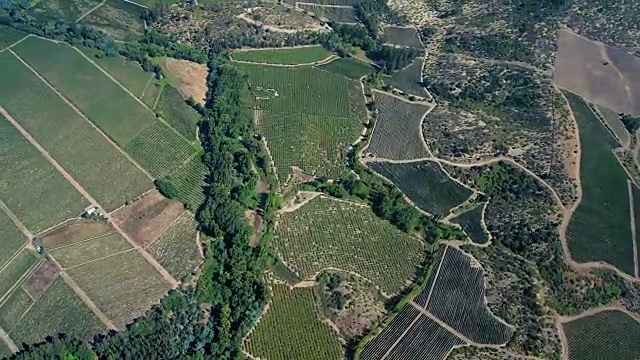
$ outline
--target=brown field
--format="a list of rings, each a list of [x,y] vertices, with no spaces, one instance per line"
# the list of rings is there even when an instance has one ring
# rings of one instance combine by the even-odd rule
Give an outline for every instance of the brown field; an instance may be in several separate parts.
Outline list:
[[[196,241],[197,227],[193,214],[186,212],[146,250],[176,279],[180,279],[193,271],[202,262],[202,258],[199,247]]]
[[[260,239],[263,234],[265,230],[265,225],[263,220],[261,216],[254,210],[246,210],[245,215],[250,225],[253,230],[250,240],[250,246],[258,246]]]
[[[51,250],[50,253],[64,268],[68,268],[79,265],[102,258],[132,249],[131,244],[124,239],[119,233],[113,233],[96,237],[90,240],[85,241],[68,246]]]
[[[147,246],[155,240],[185,211],[183,206],[180,202],[171,201],[165,198],[157,191],[152,191],[138,200],[122,208],[112,215],[113,220],[124,231],[138,244],[143,247]]]
[[[114,231],[106,222],[80,219],[67,222],[60,226],[40,236],[40,239],[47,248],[54,249],[63,246],[72,244]]]
[[[163,60],[162,67],[170,78],[174,79],[173,84],[187,100],[190,96],[199,103],[204,104],[205,102],[207,90],[206,81],[208,73],[208,69],[206,65],[193,62],[186,60],[181,60],[170,58],[164,58]]]
[[[60,271],[60,269],[55,262],[48,259],[43,262],[27,280],[23,286],[24,291],[34,300],[38,299],[55,278]]]
[[[592,41],[564,29],[559,32],[558,49],[555,62],[554,82],[560,87],[573,92],[596,104],[606,106],[618,112],[635,114],[640,112],[640,101],[636,105],[636,99],[640,100],[640,85],[632,82],[637,80],[639,75],[635,75],[640,69],[640,60],[619,50],[599,42]]]

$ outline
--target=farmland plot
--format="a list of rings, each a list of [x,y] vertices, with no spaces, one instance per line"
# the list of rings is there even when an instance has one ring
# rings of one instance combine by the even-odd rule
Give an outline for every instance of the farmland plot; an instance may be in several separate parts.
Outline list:
[[[418,317],[421,313],[415,307],[410,304],[406,304],[400,312],[394,316],[388,324],[384,328],[380,334],[376,335],[373,339],[366,343],[359,357],[362,360],[371,360],[380,359],[387,351],[391,349],[394,344]]]
[[[2,357],[2,358],[11,356],[13,353],[9,348],[4,341],[0,341],[0,357]]]
[[[424,58],[418,57],[408,66],[403,69],[399,70],[388,76],[383,77],[384,83],[398,89],[407,94],[424,97],[430,97],[421,83]]]
[[[188,139],[195,141],[196,137],[197,124],[201,119],[200,114],[187,104],[180,93],[176,88],[168,85],[163,87],[162,91],[155,110],[177,131]]]
[[[403,46],[407,47],[422,48],[424,47],[420,39],[418,32],[415,28],[411,27],[403,27],[389,26],[384,28],[383,38],[383,42],[389,44]]]
[[[124,40],[141,37],[144,33],[144,23],[140,16],[141,14],[137,6],[121,6],[124,2],[112,0],[107,0],[107,2],[81,20],[81,24],[99,29],[119,40]]]
[[[420,315],[419,319],[393,348],[385,359],[394,360],[414,359],[435,360],[444,360],[452,349],[455,346],[464,344],[464,342],[434,321],[424,315]]]
[[[579,131],[582,150],[580,167],[583,197],[570,222],[567,232],[568,245],[573,259],[580,262],[597,261],[604,261],[629,274],[634,274],[633,243],[629,219],[629,203],[627,187],[627,175],[611,150],[618,145],[580,97],[567,92],[565,94],[575,115]]]
[[[82,241],[109,234],[116,232],[109,224],[103,221],[97,221],[81,219],[75,219],[65,223],[43,234],[39,235],[40,240],[48,249],[52,250],[63,246],[67,246]]]
[[[4,107],[26,131],[30,133],[40,145],[98,201],[108,212],[153,186],[150,180],[86,121],[14,57],[8,53],[1,53],[0,58],[0,84],[8,84],[0,87],[0,101]],[[32,106],[36,102],[40,106]]]
[[[349,78],[354,80],[358,80],[364,76],[375,72],[375,69],[369,64],[356,60],[352,58],[338,58],[326,64],[318,66],[320,68],[334,73],[343,75]]]
[[[448,248],[438,271],[434,273],[435,278],[429,301],[424,306],[426,310],[472,341],[483,344],[502,344],[507,343],[511,336],[513,330],[493,315],[486,306],[485,297],[484,273],[480,265],[462,252],[454,248]]]
[[[12,260],[0,273],[0,300],[10,291],[13,286],[18,284],[26,273],[35,266],[39,259],[30,250],[22,250],[19,255]]]
[[[93,8],[100,4],[100,0],[45,0],[36,2],[36,5],[32,7],[27,12],[32,16],[43,22],[52,21],[58,21],[62,20],[68,23],[73,23],[84,14]]]
[[[341,23],[357,23],[358,21],[356,17],[355,11],[353,7],[331,7],[320,5],[312,4],[308,4],[298,3],[297,7],[304,10],[308,11],[313,12],[316,16],[324,18],[332,22]]]
[[[263,359],[278,360],[338,360],[343,358],[344,354],[339,336],[326,324],[320,321],[312,288],[301,288],[292,290],[285,285],[273,284],[272,288],[273,292],[272,299],[268,310],[258,323],[244,345],[246,351],[253,355]]]
[[[97,237],[71,245],[51,250],[50,253],[63,267],[68,268],[76,266],[125,251],[132,249],[132,247],[118,232]]]
[[[27,33],[9,26],[0,25],[0,51],[10,46],[21,39],[25,37]]]
[[[40,262],[39,266],[32,272],[23,284],[22,288],[32,299],[37,300],[60,272],[60,267],[53,261],[49,259],[45,259],[44,261]]]
[[[463,213],[455,217],[452,222],[459,224],[473,242],[479,244],[485,244],[488,240],[487,234],[482,224],[482,215],[484,211],[484,204],[480,204],[473,209]]]
[[[64,281],[61,277],[58,277],[42,296],[15,326],[10,335],[16,343],[32,343],[40,341],[49,335],[64,332],[80,338],[87,339],[99,332],[104,331],[105,327],[92,312]]]
[[[17,324],[23,315],[33,303],[33,301],[25,291],[18,287],[5,301],[0,308],[0,326],[7,332],[11,332],[16,324]]]
[[[402,288],[406,280],[412,277],[416,266],[422,261],[424,244],[402,232],[386,221],[378,219],[368,207],[353,204],[322,197],[317,197],[294,212],[283,214],[276,232],[276,237],[272,243],[277,253],[303,278],[310,278],[317,272],[325,268],[336,268],[357,273],[372,281],[388,294],[393,294]]]
[[[169,285],[143,257],[136,251],[129,251],[116,256],[109,257],[69,269],[67,272],[105,314],[110,319],[118,326],[122,327],[132,319],[143,314],[151,305],[159,300],[169,289]]]
[[[178,90],[180,96],[184,99],[192,99],[198,103],[204,105],[206,100],[208,90],[207,85],[207,80],[209,69],[206,64],[202,64],[187,60],[162,57],[163,58],[154,59],[156,63],[159,63],[162,68],[163,72],[171,86]]]
[[[120,56],[104,56],[99,50],[83,47],[78,47],[82,52],[89,57],[103,69],[134,94],[138,97],[142,97],[144,91],[147,86],[155,77],[155,73],[145,72],[138,62],[132,61]]]
[[[187,206],[191,210],[195,211],[205,201],[204,190],[207,185],[206,179],[208,170],[202,160],[202,155],[196,155],[188,162],[176,169],[169,175],[162,179],[169,181],[175,185],[178,190],[177,199]]]
[[[467,200],[472,193],[469,189],[461,185],[454,181],[442,170],[438,164],[430,161],[419,161],[421,162],[404,163],[372,162],[368,164],[373,170],[391,181],[419,207],[428,212],[434,214],[448,214],[449,210]]]
[[[631,185],[632,187],[633,204],[634,214],[634,221],[636,232],[636,237],[634,240],[636,244],[636,249],[640,249],[640,195],[640,190],[637,186]],[[640,250],[639,250],[637,254],[637,260],[640,264]]]
[[[379,112],[374,128],[369,145],[365,150],[366,153],[371,153],[377,157],[394,160],[402,160],[420,158],[428,156],[428,153],[423,142],[420,137],[422,119],[430,108],[421,104],[415,104],[409,103],[387,94],[379,92],[375,92],[375,97]]]
[[[21,221],[28,229],[35,233],[81,213],[84,207],[88,205],[88,201],[82,197],[46,159],[33,145],[29,143],[15,127],[0,114],[0,172],[2,176],[2,182],[0,182],[0,198]]]
[[[9,217],[0,209],[0,249],[3,249],[0,252],[0,270],[12,256],[29,240],[15,225]]]
[[[154,243],[149,246],[148,251],[174,278],[180,279],[192,272],[202,262],[202,258],[196,242],[197,224],[191,212],[184,212],[180,218],[157,239]]]
[[[286,64],[290,65],[311,63],[323,60],[332,55],[328,50],[321,46],[309,46],[309,47],[270,49],[243,51],[234,52],[231,57],[235,60],[271,64]]]
[[[588,316],[563,324],[564,331],[566,335],[568,344],[569,359],[574,360],[601,359],[636,359],[640,351],[640,343],[638,339],[640,335],[640,324],[630,316],[620,311],[602,311],[594,315]]]
[[[595,106],[605,120],[607,125],[619,140],[621,144],[628,144],[630,139],[630,135],[622,122],[618,113],[611,109],[607,107],[603,106]]]

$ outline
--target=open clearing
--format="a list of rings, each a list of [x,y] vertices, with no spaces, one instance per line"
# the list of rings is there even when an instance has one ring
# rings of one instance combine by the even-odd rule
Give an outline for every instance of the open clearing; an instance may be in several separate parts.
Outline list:
[[[232,59],[242,61],[270,64],[283,64],[287,65],[306,64],[321,61],[332,55],[328,50],[321,46],[310,46],[308,47],[273,49],[252,50],[246,51],[239,51],[232,53]]]
[[[619,139],[621,144],[624,145],[629,144],[630,135],[621,120],[619,114],[615,111],[605,106],[597,106],[597,111],[601,114],[607,125],[611,130],[615,136]]]
[[[640,72],[640,60],[619,50],[598,42],[589,40],[570,31],[564,29],[559,32],[558,49],[555,62],[554,82],[559,86],[575,93],[596,104],[606,106],[619,112],[636,114],[640,113],[640,84],[637,83],[637,79],[627,77],[632,72]]]
[[[203,261],[196,241],[197,227],[193,214],[189,212],[183,212],[182,216],[175,221],[164,233],[146,249],[175,279],[180,279],[192,272]]]
[[[67,219],[78,215],[90,203],[82,197],[47,160],[36,148],[32,146],[8,120],[0,114],[0,171],[2,178],[0,185],[0,198],[28,229],[34,233]]]
[[[369,64],[356,60],[352,58],[338,58],[326,64],[320,65],[319,68],[332,72],[343,75],[349,78],[354,80],[358,80],[364,76],[375,72],[375,69]]]
[[[602,124],[595,116],[584,101],[574,94],[565,93],[577,121],[582,151],[580,167],[583,196],[568,226],[567,235],[568,243],[573,259],[579,262],[604,261],[615,266],[623,272],[634,275],[633,241],[629,219],[629,201],[627,187],[627,175],[611,151],[617,144]]]
[[[422,119],[430,108],[421,104],[415,104],[407,102],[393,96],[378,91],[374,91],[374,96],[379,112],[369,144],[363,152],[372,154],[376,157],[393,160],[406,160],[427,157],[428,153],[420,136]]]
[[[326,268],[335,268],[360,274],[373,282],[388,294],[393,294],[402,288],[407,280],[411,279],[417,265],[421,264],[424,254],[424,244],[402,232],[389,223],[376,217],[368,206],[362,206],[321,196],[312,200],[296,211],[282,214],[276,232],[276,237],[272,243],[276,253],[304,279],[310,278],[319,271]]]
[[[116,326],[122,327],[136,317],[141,315],[162,297],[170,288],[169,284],[165,282],[161,275],[136,251],[129,251],[118,255],[109,257],[70,269],[66,272],[86,293]]]
[[[161,63],[162,69],[173,85],[177,88],[184,98],[192,98],[199,103],[204,104],[206,98],[207,88],[207,84],[208,68],[205,64],[201,64],[190,61],[170,58],[162,58]]]
[[[51,250],[50,253],[65,269],[83,264],[108,256],[132,249],[132,247],[119,233],[111,233],[68,246]]]
[[[190,140],[196,140],[197,123],[201,120],[201,115],[185,102],[180,93],[177,89],[169,85],[165,85],[162,90],[155,109],[172,127],[186,138]]]
[[[113,145],[42,81],[10,53],[0,53],[0,85],[0,101],[2,105],[20,125],[108,211],[118,207],[128,200],[132,199],[153,186],[151,181]]]
[[[316,306],[312,287],[292,289],[285,285],[279,284],[272,284],[273,292],[271,302],[266,313],[262,317],[244,344],[244,349],[252,355],[263,359],[280,360],[338,360],[343,358],[343,349],[337,333],[319,319],[319,315]]]
[[[370,162],[367,164],[372,170],[388,179],[392,182],[413,202],[420,208],[432,214],[436,214],[445,215],[449,213],[450,209],[464,202],[471,196],[472,192],[467,188],[454,181],[441,169],[439,164],[431,161],[418,161],[420,162],[400,163],[378,162]]]
[[[153,191],[140,198],[112,214],[113,221],[139,245],[145,247],[150,244],[155,240],[184,213],[184,209],[181,203],[164,198],[158,191]]]
[[[383,38],[382,39],[384,43],[400,46],[409,47],[419,48],[423,48],[423,45],[421,41],[417,30],[413,27],[404,27],[388,26],[384,28]]]
[[[314,13],[316,16],[327,19],[329,21],[339,23],[357,23],[358,21],[353,7],[342,7],[328,6],[313,4],[308,4],[299,2],[297,5],[298,8]]]
[[[580,318],[563,324],[568,344],[569,359],[574,360],[601,359],[636,359],[640,351],[640,343],[638,339],[640,335],[640,323],[622,311],[613,311],[604,311],[593,315]]]
[[[81,338],[88,339],[95,334],[105,330],[105,327],[91,311],[64,281],[61,277],[57,277],[53,283],[15,326],[9,336],[17,343],[32,343],[42,341],[46,336],[63,332],[71,334]]]
[[[0,270],[12,256],[29,240],[25,236],[7,215],[0,208],[0,247],[2,250],[0,253]]]

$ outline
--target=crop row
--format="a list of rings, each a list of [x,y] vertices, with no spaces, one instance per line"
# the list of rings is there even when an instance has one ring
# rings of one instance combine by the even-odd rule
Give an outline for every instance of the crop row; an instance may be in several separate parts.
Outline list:
[[[364,360],[373,360],[381,358],[381,355],[385,354],[408,328],[412,323],[420,314],[416,308],[410,304],[406,304],[400,312],[394,316],[392,320],[387,324],[381,333],[376,336],[366,344],[360,354],[359,359]]]
[[[179,190],[177,198],[190,209],[195,210],[203,203],[205,198],[204,193],[204,189],[206,185],[205,179],[207,175],[208,169],[202,161],[202,156],[195,156],[181,167],[176,169],[173,173],[163,178],[174,184]]]
[[[157,259],[161,266],[165,268],[174,278],[180,279],[194,270],[201,263],[201,257],[196,240],[197,225],[194,218],[193,213],[186,212],[169,228],[147,249],[149,253]]]
[[[484,209],[484,204],[479,204],[473,209],[463,213],[455,217],[452,221],[455,223],[459,224],[473,242],[479,244],[487,243],[488,239],[487,234],[483,226],[482,221],[482,216]]]
[[[414,359],[433,360],[444,360],[455,345],[463,345],[464,342],[434,321],[424,315],[420,315],[419,319],[393,348],[385,359],[394,360]]]
[[[255,50],[236,52],[232,54],[233,59],[241,61],[274,64],[288,64],[290,65],[311,63],[323,60],[329,57],[332,54],[322,46],[309,46],[311,47],[289,48]]]

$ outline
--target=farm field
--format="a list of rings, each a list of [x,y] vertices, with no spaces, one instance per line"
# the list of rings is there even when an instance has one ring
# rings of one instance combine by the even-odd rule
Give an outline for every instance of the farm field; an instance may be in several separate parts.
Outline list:
[[[410,304],[406,304],[386,325],[381,332],[366,343],[360,354],[359,359],[364,360],[375,360],[379,359],[389,350],[402,334],[420,315],[420,311]]]
[[[358,119],[339,117],[319,116],[300,114],[285,115],[273,114],[265,114],[259,122],[259,126],[267,140],[279,179],[283,184],[292,171],[292,166],[296,166],[307,173],[332,178],[344,175],[348,172],[345,163],[348,148],[360,135],[363,125]]]
[[[573,259],[579,262],[604,261],[629,274],[634,274],[633,242],[629,219],[629,203],[627,187],[627,174],[618,162],[611,150],[618,145],[615,141],[581,98],[571,93],[565,92],[578,124],[582,152],[580,165],[583,197],[570,222],[567,231],[568,244]]]
[[[118,40],[127,40],[139,38],[144,34],[144,23],[140,16],[145,9],[131,4],[124,1],[112,0],[107,0],[104,4],[81,20],[82,25],[93,27],[103,31]]]
[[[86,293],[116,326],[122,327],[134,318],[140,315],[156,302],[169,290],[170,286],[154,268],[136,251],[131,251],[109,257],[66,270],[69,275]]]
[[[46,260],[41,261],[35,270],[31,273],[22,286],[22,288],[29,296],[31,298],[35,300],[39,299],[48,286],[52,283],[56,276],[60,273],[61,269],[55,262],[48,258],[44,259]]]
[[[169,85],[164,86],[155,109],[173,128],[189,140],[196,140],[197,123],[201,120],[201,115],[186,103],[177,89]]]
[[[349,78],[354,80],[358,80],[362,77],[375,72],[375,69],[370,65],[360,61],[349,58],[338,58],[326,64],[320,65],[317,67],[334,73],[343,75]]]
[[[4,25],[0,25],[0,51],[10,46],[24,37],[28,34],[12,27],[9,27]]]
[[[0,114],[0,173],[2,173],[2,182],[0,182],[0,198],[31,232],[36,233],[69,218],[77,216],[89,203],[64,178],[34,146],[30,144],[14,126],[4,117]]]
[[[473,209],[465,212],[459,215],[452,219],[452,222],[459,224],[473,242],[479,244],[485,244],[488,240],[487,234],[482,224],[482,215],[484,211],[484,204],[480,204]]]
[[[500,321],[490,312],[485,303],[485,295],[484,272],[478,263],[458,249],[449,247],[446,251],[439,267],[439,271],[435,271],[432,286],[426,286],[422,293],[428,292],[430,296],[419,295],[416,302],[432,314],[472,341],[482,344],[504,344],[508,342],[513,332],[511,328]]]
[[[176,199],[180,201],[193,211],[197,210],[199,206],[203,203],[205,198],[203,189],[207,186],[206,179],[208,169],[202,161],[202,155],[199,154],[183,165],[162,179],[173,183],[178,191]]]
[[[388,26],[384,28],[383,38],[383,42],[389,44],[400,46],[419,48],[424,48],[417,30],[413,27],[404,27]]]
[[[14,285],[16,285],[27,272],[32,269],[39,259],[35,254],[36,253],[25,249],[20,252],[0,273],[0,298],[1,300],[11,289]]]
[[[434,321],[426,316],[420,315],[417,321],[402,338],[399,343],[394,346],[386,358],[390,360],[420,359],[431,360],[444,360],[447,356],[454,346],[464,344],[464,342]]]
[[[312,288],[301,288],[292,290],[285,285],[277,284],[272,284],[273,295],[267,311],[260,320],[244,344],[244,349],[252,355],[263,359],[278,360],[339,360],[344,358],[342,344],[337,333],[319,319]]]
[[[106,71],[125,87],[138,97],[142,97],[144,91],[148,84],[155,79],[155,74],[143,70],[138,62],[132,61],[120,56],[105,56],[101,51],[90,48],[82,47],[78,47],[83,53],[89,57],[99,66]]]
[[[628,184],[632,189],[633,202],[634,214],[634,222],[636,230],[636,236],[634,240],[636,244],[636,249],[640,249],[640,235],[639,231],[640,227],[640,189],[636,186],[632,184]],[[637,256],[637,260],[640,265],[640,250],[638,250]]]
[[[207,65],[186,60],[164,57],[153,59],[162,67],[163,73],[171,86],[177,89],[184,99],[192,98],[198,103],[205,104],[208,89],[207,84],[207,78],[209,73],[209,69]]]
[[[73,23],[84,14],[93,8],[100,4],[101,0],[43,0],[37,2],[35,6],[31,7],[28,12],[32,16],[36,17],[39,21],[56,21],[63,20],[66,22]]]
[[[108,256],[132,249],[132,247],[119,233],[110,233],[71,245],[50,250],[49,253],[65,268],[69,268],[90,262]]]
[[[176,279],[181,279],[193,271],[202,261],[202,257],[196,241],[197,227],[193,214],[189,212],[184,212],[167,230],[146,249],[160,264],[164,268]]]
[[[34,302],[25,291],[20,288],[16,288],[14,292],[6,299],[0,308],[0,327],[7,332],[11,332],[22,316],[25,312]]]
[[[602,115],[607,124],[612,131],[619,140],[621,144],[628,144],[630,139],[630,135],[624,126],[617,112],[607,107],[603,106],[596,106],[598,110]]]
[[[412,278],[416,266],[421,263],[425,248],[423,243],[402,232],[389,223],[377,218],[368,206],[361,206],[324,197],[317,197],[294,212],[282,214],[275,238],[272,243],[277,254],[303,278],[309,278],[322,269],[327,268],[335,268],[358,273],[376,284],[387,294],[393,294],[402,288],[407,280]],[[351,216],[345,217],[345,212]]]
[[[118,211],[112,214],[113,221],[135,242],[141,246],[145,247],[152,243],[174,223],[185,211],[181,203],[167,199],[157,191],[152,191],[142,197],[118,210]]]
[[[357,23],[358,21],[353,7],[329,7],[321,5],[311,4],[298,3],[297,6],[299,8],[308,11],[313,12],[316,16],[324,18],[332,22],[341,23]]]
[[[114,233],[115,231],[107,222],[79,219],[74,219],[46,232],[38,236],[43,245],[52,250],[104,235]]]
[[[331,56],[331,52],[321,46],[311,46],[309,47],[273,49],[269,49],[242,51],[237,51],[232,53],[232,60],[271,64],[282,64],[291,65],[313,63],[323,60]]]
[[[0,247],[2,250],[0,253],[0,269],[4,266],[11,257],[29,240],[19,229],[7,215],[0,208]]]
[[[65,332],[81,338],[88,339],[98,332],[104,331],[105,327],[92,312],[64,281],[61,277],[58,277],[33,306],[16,324],[10,335],[16,344],[24,343],[32,343],[40,341],[48,335]]]
[[[427,92],[421,83],[424,58],[418,56],[410,65],[403,69],[399,70],[388,76],[384,76],[383,79],[384,83],[398,89],[407,94],[428,98],[429,96]]]
[[[371,162],[367,164],[372,170],[390,180],[410,199],[420,208],[432,214],[448,214],[450,209],[464,202],[472,195],[472,191],[454,181],[442,170],[438,164],[430,161],[419,161],[421,162],[403,163]]]
[[[374,96],[379,112],[368,147],[364,151],[380,158],[395,160],[406,160],[427,157],[428,153],[420,137],[422,119],[429,109],[427,106],[420,104],[414,104],[406,102],[395,97],[381,92],[375,91]]]
[[[564,331],[567,338],[569,358],[571,360],[604,359],[636,359],[640,351],[640,344],[637,340],[640,333],[640,323],[621,311],[604,311],[593,315],[584,317],[563,324]]]
[[[9,53],[0,53],[0,84],[21,84],[21,86],[0,86],[0,101],[4,107],[23,128],[104,207],[109,211],[140,194],[153,186],[149,178],[122,154],[85,120],[14,57]],[[37,101],[43,106],[33,106],[33,101]]]

